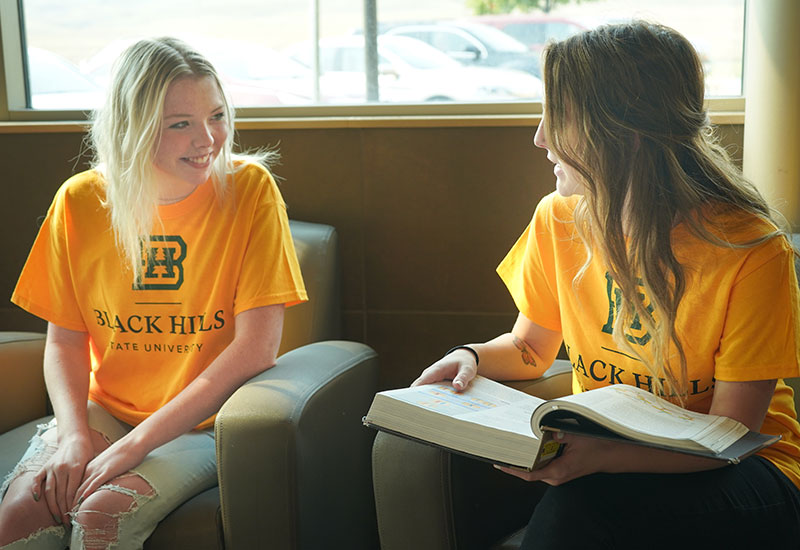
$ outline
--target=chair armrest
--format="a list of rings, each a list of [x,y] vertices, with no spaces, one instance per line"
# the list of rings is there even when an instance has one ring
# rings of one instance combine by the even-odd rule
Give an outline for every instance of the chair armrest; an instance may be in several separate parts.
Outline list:
[[[232,550],[266,548],[364,548],[376,546],[377,536],[371,486],[369,457],[374,433],[360,422],[377,390],[378,367],[376,353],[366,345],[351,342],[330,341],[309,344],[280,356],[275,366],[252,379],[236,391],[220,410],[215,423],[220,494],[225,547]]]
[[[380,432],[376,436],[373,448],[373,480],[381,550],[449,550],[489,549],[502,538],[526,525],[535,506],[544,490],[543,484],[531,484],[497,470],[488,463],[386,433]]]
[[[543,490],[541,484],[532,485],[495,470],[491,465],[442,450],[438,448],[384,433],[378,433],[373,446],[373,482],[379,531],[382,550],[431,550],[475,548],[488,548],[507,534],[525,525]],[[571,367],[568,361],[558,359],[540,378],[503,383],[545,400],[571,393]]]
[[[0,434],[47,414],[47,398],[43,373],[43,355],[45,335],[41,333],[25,332],[0,332],[0,385]]]
[[[504,384],[531,395],[547,400],[565,396],[572,393],[572,367],[568,360],[557,359],[553,363],[539,378],[527,380],[503,382]]]
[[[450,483],[450,454],[438,448],[402,438],[380,431],[376,436],[372,451],[373,484],[381,550],[403,550],[411,547],[417,550],[442,550],[455,548],[455,535],[452,494]]]

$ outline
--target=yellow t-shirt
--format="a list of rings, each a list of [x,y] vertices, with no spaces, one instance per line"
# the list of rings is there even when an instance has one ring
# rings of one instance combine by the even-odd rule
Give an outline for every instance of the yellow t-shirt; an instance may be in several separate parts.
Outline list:
[[[258,164],[246,164],[235,174],[223,199],[218,198],[209,180],[181,202],[159,207],[160,222],[156,222],[147,246],[150,260],[143,264],[142,288],[134,288],[132,273],[120,256],[109,221],[109,211],[103,204],[106,183],[99,173],[90,169],[67,180],[57,193],[20,276],[11,301],[35,315],[66,329],[89,332],[92,367],[89,397],[126,423],[136,425],[164,405],[196,378],[234,338],[234,316],[245,310],[278,303],[294,304],[307,298],[288,225],[285,205],[271,175]],[[213,417],[197,426],[203,428],[213,424]]]
[[[689,379],[688,409],[708,413],[716,380],[748,381],[799,376],[798,337],[800,330],[800,309],[792,249],[787,240],[775,238],[755,247],[738,249],[715,246],[693,236],[681,225],[672,232],[673,251],[685,270],[686,290],[677,313],[676,332],[686,355]],[[612,328],[617,309],[618,288],[596,255],[578,284],[572,281],[586,259],[586,250],[576,233],[572,215],[579,197],[564,198],[554,193],[544,198],[537,207],[533,220],[497,269],[521,313],[540,326],[561,332],[573,369],[573,392],[578,392],[611,384],[627,384],[653,390],[653,380],[642,363],[614,342]],[[800,432],[791,389],[780,379],[761,431],[782,436],[782,440],[759,453],[779,467],[800,488]],[[626,332],[626,339],[634,346],[647,346],[651,336],[635,323]],[[747,231],[751,239],[764,230],[763,222],[754,220]]]

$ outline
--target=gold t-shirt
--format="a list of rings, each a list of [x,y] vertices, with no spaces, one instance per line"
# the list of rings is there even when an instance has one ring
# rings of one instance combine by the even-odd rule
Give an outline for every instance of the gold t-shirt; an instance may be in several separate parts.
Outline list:
[[[105,179],[95,170],[86,171],[67,180],[56,194],[19,279],[12,301],[26,310],[66,329],[89,332],[91,369],[89,397],[124,422],[135,425],[163,406],[198,376],[233,339],[235,316],[242,311],[272,304],[293,304],[307,299],[288,224],[285,204],[271,175],[258,164],[240,165],[223,198],[218,198],[210,180],[180,202],[159,207],[159,217],[143,252],[143,283],[135,288],[132,274],[118,252],[105,201]],[[213,416],[197,426],[202,429],[213,424]]]
[[[748,381],[799,376],[798,339],[800,328],[798,290],[791,245],[780,237],[751,248],[719,247],[693,236],[680,224],[672,233],[673,252],[685,269],[686,291],[677,313],[676,332],[685,352],[688,369],[688,408],[708,413],[716,380]],[[540,326],[562,333],[573,371],[573,392],[578,392],[610,384],[627,384],[653,390],[653,380],[641,361],[615,343],[612,332],[618,305],[619,290],[596,254],[580,280],[574,281],[588,254],[576,233],[572,214],[580,197],[564,198],[554,193],[541,200],[530,224],[497,269],[521,313]],[[791,389],[780,379],[761,431],[782,436],[781,441],[759,453],[778,466],[800,488],[800,432]],[[646,357],[650,335],[635,320],[624,336],[633,347],[641,346]],[[753,238],[768,229],[762,221],[754,220],[730,240]]]

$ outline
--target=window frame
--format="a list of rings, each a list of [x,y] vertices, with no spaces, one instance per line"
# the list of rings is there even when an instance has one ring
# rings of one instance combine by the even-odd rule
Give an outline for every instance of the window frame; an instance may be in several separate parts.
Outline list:
[[[304,106],[256,107],[240,108],[236,110],[236,129],[289,128],[466,126],[513,126],[536,125],[541,118],[542,103],[532,102],[419,104],[371,104],[332,106],[326,105]],[[21,0],[0,2],[0,99],[0,132],[19,131],[24,128],[37,128],[41,131],[68,131],[85,128],[90,110],[39,110],[26,108],[26,85],[24,61],[24,36],[21,29]],[[744,124],[745,96],[705,99],[712,122],[718,124]]]

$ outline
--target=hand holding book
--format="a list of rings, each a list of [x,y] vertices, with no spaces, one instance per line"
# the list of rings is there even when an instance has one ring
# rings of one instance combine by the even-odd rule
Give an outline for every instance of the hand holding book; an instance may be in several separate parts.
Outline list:
[[[779,438],[753,432],[737,421],[728,418],[687,411],[636,387],[624,385],[611,386],[547,401],[523,393],[477,375],[465,392],[456,392],[449,383],[432,384],[378,393],[364,421],[367,425],[496,463],[531,470],[538,468],[556,456],[560,445],[552,439],[552,430],[604,439],[616,440],[735,463],[762,448],[775,442]]]

